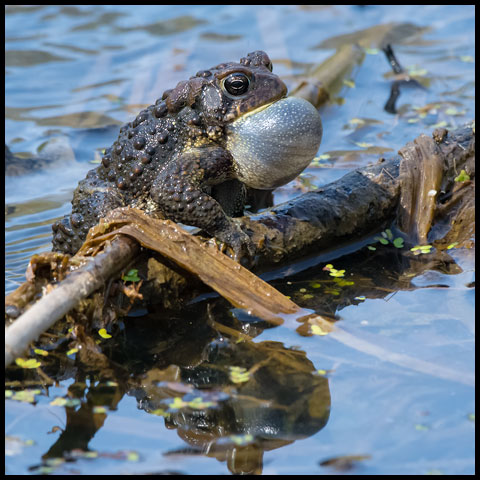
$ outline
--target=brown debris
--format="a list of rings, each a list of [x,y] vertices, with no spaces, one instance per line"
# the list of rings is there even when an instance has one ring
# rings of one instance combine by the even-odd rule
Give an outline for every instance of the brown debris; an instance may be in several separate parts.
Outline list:
[[[108,216],[101,220],[97,230],[91,229],[86,241],[78,253],[81,255],[96,247],[99,241],[105,241],[118,234],[132,237],[144,247],[159,253],[198,278],[236,306],[250,311],[254,315],[274,323],[282,323],[278,313],[294,313],[300,308],[254,274],[227,256],[221,253],[216,245],[210,242],[203,242],[197,237],[191,235],[176,224],[169,220],[154,219],[139,210],[130,208],[120,208],[111,212]],[[107,229],[114,230],[110,233],[102,233]],[[101,236],[96,236],[98,230]]]

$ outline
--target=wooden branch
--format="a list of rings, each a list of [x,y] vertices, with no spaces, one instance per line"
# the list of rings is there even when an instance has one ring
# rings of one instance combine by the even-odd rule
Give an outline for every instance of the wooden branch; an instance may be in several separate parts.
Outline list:
[[[231,258],[221,252],[216,244],[192,235],[170,220],[155,219],[139,210],[131,208],[119,208],[109,213],[100,223],[98,227],[91,229],[84,244],[76,255],[82,255],[113,238],[131,237],[148,250],[159,253],[184,271],[192,274],[202,282],[216,291],[236,307],[247,309],[254,315],[275,324],[283,323],[279,313],[289,314],[297,312],[300,308],[282,294]]]
[[[101,219],[99,225],[91,229],[84,244],[75,257],[80,258],[106,245],[105,252],[99,254],[72,273],[55,287],[50,286],[50,292],[44,296],[6,329],[5,342],[5,362],[7,366],[25,350],[30,342],[36,340],[41,334],[72,309],[81,300],[105,284],[110,277],[115,277],[135,256],[139,250],[139,245],[160,253],[184,270],[193,274],[236,306],[248,310],[254,315],[275,324],[283,323],[280,313],[287,314],[299,313],[302,309],[271,286],[230,258],[219,251],[215,244],[203,241],[187,232],[171,221],[152,218],[140,210],[128,208],[120,208],[113,211],[106,217]],[[7,305],[15,298],[15,293],[5,300]]]
[[[122,241],[114,242],[102,253],[91,259],[80,269],[72,273],[48,294],[44,296],[5,330],[5,362],[6,366],[23,353],[31,342],[38,338],[41,334],[67,313],[82,299],[105,284],[109,277],[116,274],[135,257],[139,249],[137,243],[125,237]],[[8,296],[5,302],[8,306]]]
[[[292,90],[289,95],[304,98],[318,108],[328,101],[338,91],[344,87],[343,81],[352,71],[355,66],[363,61],[365,54],[363,50],[355,44],[349,44],[340,46],[337,52],[313,69],[308,75],[304,75],[301,80]]]
[[[470,126],[451,133],[435,132],[434,139],[423,135],[400,151],[402,158],[396,158],[355,170],[342,178],[316,191],[307,193],[259,215],[244,217],[238,220],[257,246],[257,266],[271,265],[303,254],[355,239],[395,219],[397,207],[403,212],[410,209],[407,234],[412,235],[427,228],[425,220],[428,216],[428,229],[435,216],[428,209],[435,209],[435,203],[421,191],[432,188],[431,178],[435,178],[435,186],[447,196],[457,187],[454,180],[460,170],[466,169],[469,176],[474,177],[474,135]],[[79,254],[85,254],[99,245],[116,237],[106,249],[83,267],[70,275],[11,325],[6,332],[6,365],[21,353],[27,345],[73,307],[77,302],[104,284],[107,279],[119,273],[138,253],[138,244],[127,237],[132,237],[147,248],[158,251],[165,257],[172,260],[184,270],[190,271],[234,304],[253,311],[258,316],[278,323],[278,312],[302,314],[299,308],[272,288],[212,247],[202,247],[202,241],[187,234],[179,236],[180,228],[171,222],[155,220],[138,212],[132,216],[133,209],[117,209],[91,231]],[[429,169],[419,167],[424,162],[428,162],[433,155],[436,166],[442,161],[443,176],[439,181],[437,173],[431,176]],[[414,198],[410,195],[401,195],[403,183],[420,193]],[[183,289],[176,289],[176,295],[182,295],[186,288],[192,290],[190,281],[187,277]],[[7,297],[5,305],[15,305],[17,291]],[[404,174],[411,170],[425,173],[428,181],[423,181],[424,175]],[[166,265],[162,267],[167,273],[171,269]],[[416,201],[425,203],[417,207]],[[442,215],[447,206],[442,205]],[[245,289],[249,283],[254,288]],[[160,288],[168,288],[168,282]]]

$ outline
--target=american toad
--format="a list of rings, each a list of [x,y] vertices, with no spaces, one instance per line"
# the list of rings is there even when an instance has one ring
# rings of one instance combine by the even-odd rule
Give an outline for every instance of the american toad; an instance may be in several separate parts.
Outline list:
[[[186,224],[198,227],[230,245],[236,254],[249,250],[249,238],[232,218],[243,214],[248,187],[256,189],[272,189],[293,179],[307,166],[317,151],[322,135],[321,121],[317,111],[306,100],[286,98],[287,88],[281,79],[272,73],[272,64],[266,53],[258,51],[249,54],[238,63],[224,63],[199,72],[188,80],[179,83],[174,89],[165,91],[161,99],[145,109],[131,122],[122,127],[118,138],[106,152],[99,167],[90,171],[74,192],[72,213],[53,225],[53,250],[74,254],[82,244],[89,229],[111,210],[121,206],[130,206]]]

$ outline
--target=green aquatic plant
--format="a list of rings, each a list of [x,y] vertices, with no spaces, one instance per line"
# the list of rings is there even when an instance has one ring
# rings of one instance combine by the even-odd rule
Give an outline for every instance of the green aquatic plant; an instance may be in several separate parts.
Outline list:
[[[428,244],[426,245],[419,245],[415,246],[410,249],[414,254],[415,255],[426,254],[431,253],[431,248],[432,250],[433,246]]]
[[[124,275],[122,275],[122,280],[126,282],[129,281],[133,282],[137,282],[141,280],[140,279],[138,276],[138,269],[131,269]]]
[[[404,247],[404,239],[401,237],[395,237],[390,229],[386,229],[385,231],[381,232],[380,236],[373,237],[375,241],[376,240],[383,245],[391,244],[395,247],[400,249]],[[369,244],[368,249],[372,250],[376,250],[376,247],[370,246]]]

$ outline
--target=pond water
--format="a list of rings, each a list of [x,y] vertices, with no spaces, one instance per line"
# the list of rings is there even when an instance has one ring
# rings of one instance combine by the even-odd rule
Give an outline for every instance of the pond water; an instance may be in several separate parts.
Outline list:
[[[212,314],[217,322],[249,325],[246,315],[217,298],[203,298],[170,317],[154,312],[127,318],[109,356],[121,365],[128,366],[131,378],[121,386],[100,381],[95,375],[78,377],[66,368],[56,385],[35,394],[35,402],[6,399],[6,473],[107,474],[177,473],[184,474],[221,474],[249,472],[268,474],[474,474],[474,254],[472,249],[452,248],[448,265],[422,269],[404,265],[401,252],[391,247],[368,262],[369,249],[356,251],[341,251],[292,264],[263,277],[303,307],[322,313],[336,314],[348,341],[339,341],[333,335],[304,337],[286,327],[266,328],[253,322],[248,329],[255,342],[239,346],[207,324]],[[277,204],[307,189],[321,186],[402,147],[421,133],[431,132],[437,125],[454,128],[474,119],[475,6],[179,6],[42,6],[6,7],[6,143],[14,153],[46,158],[41,168],[6,177],[5,292],[12,292],[23,280],[30,255],[51,249],[51,224],[68,212],[74,187],[117,137],[119,126],[133,119],[144,106],[152,104],[165,91],[200,70],[225,61],[237,60],[252,50],[266,50],[273,62],[275,71],[292,88],[305,71],[330,57],[342,40],[333,38],[391,22],[414,22],[407,37],[393,39],[394,52],[402,66],[417,74],[424,88],[402,89],[395,115],[383,109],[390,95],[391,69],[373,41],[361,64],[355,68],[329,103],[320,109],[324,128],[319,165],[309,167],[299,179],[275,191]],[[329,262],[349,273],[344,282],[335,283],[322,268]],[[240,375],[258,361],[264,362],[253,380]],[[66,397],[79,401],[66,405],[52,400]],[[216,388],[230,378],[236,388]]]

